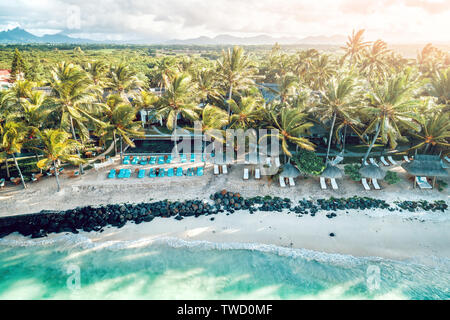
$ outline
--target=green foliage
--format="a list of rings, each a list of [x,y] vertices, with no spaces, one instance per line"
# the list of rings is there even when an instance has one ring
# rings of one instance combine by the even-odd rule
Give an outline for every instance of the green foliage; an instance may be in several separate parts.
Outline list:
[[[442,191],[448,187],[448,185],[445,181],[441,180],[437,180],[437,186],[438,190],[442,192]]]
[[[345,174],[349,176],[349,178],[353,181],[360,181],[362,178],[361,173],[360,175],[359,171],[361,167],[359,164],[347,164],[349,165],[345,165],[344,170]]]
[[[27,73],[27,66],[18,49],[16,47],[14,54],[12,63],[11,68],[11,76],[14,80],[18,78],[19,77],[16,76],[21,75],[25,76]]]
[[[293,155],[292,159],[296,164],[298,168],[301,172],[305,174],[309,174],[317,176],[321,174],[326,167],[323,159],[316,155],[313,151],[309,151],[304,149],[299,149],[299,151]]]
[[[388,171],[385,176],[384,181],[391,185],[394,184],[398,183],[400,180],[396,172]]]

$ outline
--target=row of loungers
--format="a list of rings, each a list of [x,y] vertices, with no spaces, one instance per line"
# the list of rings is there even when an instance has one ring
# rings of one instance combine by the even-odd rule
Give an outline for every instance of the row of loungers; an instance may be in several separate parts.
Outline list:
[[[324,177],[320,177],[320,181],[321,189],[323,190],[327,190],[327,184],[326,180],[328,180]],[[339,189],[338,186],[336,179],[332,178],[329,179],[333,190],[337,190]]]
[[[180,166],[179,168],[171,168],[167,169],[161,168],[150,168],[148,175],[150,178],[163,177],[167,176],[168,177],[173,177],[175,176],[180,177],[184,175],[189,176],[203,176],[204,172],[204,167],[193,168],[189,168],[184,172]],[[116,169],[112,169],[108,176],[109,179],[120,178],[118,179],[125,178],[131,178],[131,169],[121,169],[117,175]],[[146,169],[139,169],[137,177],[140,178],[144,178],[146,175]]]
[[[281,188],[285,188],[287,185],[291,187],[295,187],[295,182],[293,177],[289,178],[281,177],[280,175],[279,180],[280,186]],[[286,182],[287,180],[287,184]]]
[[[397,161],[396,161],[391,157],[393,156],[389,156],[385,158],[386,157],[382,156],[380,158],[381,163],[385,166],[397,165]],[[371,164],[377,166],[379,166],[375,159],[373,158],[369,158],[370,165]],[[369,165],[369,163],[367,161],[363,164],[365,165]],[[407,158],[408,160],[409,163],[409,160],[405,155],[405,162]]]
[[[254,177],[256,180],[260,180],[261,178],[261,172],[259,168],[256,168],[253,173],[254,173]],[[250,170],[248,168],[244,168],[244,172],[243,177],[244,180],[249,180]]]
[[[148,157],[142,156],[143,157],[135,156],[125,156],[123,160],[123,164],[128,165],[145,165],[149,164],[150,165],[156,165],[156,164],[160,165],[173,163],[174,159],[172,155],[167,155],[169,156],[157,156],[159,157],[153,156]],[[186,154],[181,154],[180,157],[180,162],[183,163],[187,163],[188,161]],[[190,158],[190,162],[196,162],[197,160],[197,155],[195,154],[191,154]],[[204,163],[204,159],[202,155],[202,160]]]
[[[362,178],[362,180],[361,181],[363,186],[366,191],[370,191],[371,189],[369,183],[370,181],[375,190],[381,190],[381,188],[378,183],[378,180],[376,179],[370,179]]]

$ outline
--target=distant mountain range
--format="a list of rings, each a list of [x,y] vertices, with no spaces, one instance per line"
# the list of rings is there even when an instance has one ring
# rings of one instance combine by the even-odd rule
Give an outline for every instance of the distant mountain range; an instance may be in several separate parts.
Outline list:
[[[311,36],[304,38],[287,37],[277,38],[266,35],[262,35],[250,37],[237,37],[229,35],[219,35],[213,38],[203,36],[197,38],[182,40],[176,39],[165,42],[168,44],[191,45],[272,45],[276,43],[283,44],[330,44],[343,45],[346,41],[348,37],[340,35],[326,36]]]
[[[206,36],[191,39],[181,40],[177,39],[166,41],[143,40],[125,41],[112,41],[109,43],[114,43],[156,44],[179,45],[272,45],[276,43],[283,44],[326,44],[330,45],[337,44],[342,45],[346,42],[346,37],[341,35],[325,36],[314,36],[303,38],[287,37],[277,38],[266,35],[261,35],[249,37],[238,37],[224,34],[211,38]],[[40,43],[63,44],[105,43],[109,41],[98,41],[87,39],[75,38],[63,33],[59,33],[51,35],[36,36],[25,30],[18,27],[10,30],[0,32],[0,44],[23,44]]]
[[[12,44],[45,43],[68,43],[72,44],[83,43],[94,43],[95,41],[84,39],[73,38],[63,33],[54,34],[52,35],[36,36],[23,29],[18,27],[13,29],[0,32],[0,44]]]

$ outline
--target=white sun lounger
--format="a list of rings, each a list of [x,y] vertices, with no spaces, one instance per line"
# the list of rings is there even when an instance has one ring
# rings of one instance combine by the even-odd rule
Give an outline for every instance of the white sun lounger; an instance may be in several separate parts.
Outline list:
[[[390,163],[386,161],[385,157],[383,156],[381,156],[380,159],[381,163],[385,166],[390,166]]]
[[[268,157],[266,159],[266,165],[269,167],[271,167],[271,159],[272,158]]]
[[[397,165],[397,162],[391,157],[393,156],[388,156],[387,158],[392,164],[393,165]]]
[[[418,185],[420,189],[432,189],[432,187],[428,182],[426,178],[427,177],[416,177],[416,182]]]
[[[228,174],[227,167],[227,165],[222,165],[222,173],[224,174]]]
[[[279,177],[280,187],[285,188],[286,186],[285,182],[284,177],[279,176],[281,177]]]
[[[287,180],[289,181],[289,185],[292,187],[296,186],[295,185],[295,183],[294,178],[291,177]]]
[[[218,165],[214,165],[214,175],[219,175],[220,171],[219,173],[219,166]]]
[[[448,162],[450,163],[450,158],[447,156],[445,156],[444,159]]]
[[[409,163],[410,161],[408,157],[407,156],[403,156],[404,161],[405,161]]]
[[[368,166],[369,165],[367,161],[364,161],[364,159],[362,159],[362,163],[366,166]]]
[[[362,183],[364,187],[364,188],[366,191],[370,191],[371,189],[368,183],[366,178],[362,178]]]
[[[337,179],[331,178],[330,180],[333,190],[338,190],[338,186],[336,180]]]
[[[327,188],[327,186],[326,181],[324,177],[320,177],[320,182],[321,188],[322,190],[326,190]]]
[[[375,158],[370,158],[369,160],[371,164],[377,166],[378,167],[379,166],[374,159]]]
[[[372,179],[372,183],[375,189],[375,190],[379,190],[381,189],[378,183],[377,179]]]
[[[244,168],[244,173],[243,178],[244,180],[248,180],[249,178],[249,170],[248,168]]]
[[[259,180],[260,179],[261,179],[260,169],[258,168],[256,169],[255,170],[255,179]]]
[[[279,157],[276,157],[275,160],[275,165],[276,167],[280,167],[281,166]]]

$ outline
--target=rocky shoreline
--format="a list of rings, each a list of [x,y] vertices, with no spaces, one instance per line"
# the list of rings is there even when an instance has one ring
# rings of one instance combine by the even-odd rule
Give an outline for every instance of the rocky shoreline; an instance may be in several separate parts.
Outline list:
[[[166,200],[154,202],[135,204],[117,204],[98,207],[87,206],[64,211],[42,211],[38,213],[0,218],[0,239],[12,233],[17,232],[24,236],[30,236],[34,238],[44,237],[51,233],[61,233],[66,232],[77,233],[81,230],[88,232],[102,232],[106,226],[121,228],[129,221],[138,224],[145,222],[151,222],[155,217],[170,218],[181,220],[185,217],[211,216],[210,220],[214,220],[214,214],[232,214],[238,210],[245,210],[252,214],[257,211],[278,212],[285,210],[301,217],[305,215],[315,216],[319,211],[325,211],[327,218],[331,219],[337,216],[335,211],[362,210],[367,210],[379,208],[391,211],[439,211],[444,212],[449,208],[445,201],[406,201],[390,204],[383,200],[363,197],[318,199],[314,201],[308,200],[301,200],[295,204],[288,198],[270,197],[271,196],[246,198],[239,194],[223,190],[210,195],[211,202],[196,200],[177,201],[171,202]]]

